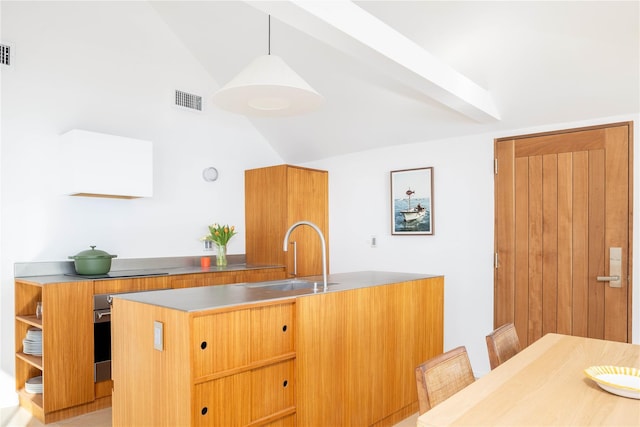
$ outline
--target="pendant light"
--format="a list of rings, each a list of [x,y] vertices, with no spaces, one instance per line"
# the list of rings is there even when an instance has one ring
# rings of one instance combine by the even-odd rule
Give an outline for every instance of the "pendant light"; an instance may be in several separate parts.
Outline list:
[[[259,56],[245,68],[233,79],[214,94],[213,100],[220,107],[233,112],[250,116],[267,117],[289,116],[309,112],[319,107],[323,101],[323,97],[317,93],[314,89],[287,65],[279,56],[271,55],[270,48],[270,16],[269,14],[268,49],[268,54]]]

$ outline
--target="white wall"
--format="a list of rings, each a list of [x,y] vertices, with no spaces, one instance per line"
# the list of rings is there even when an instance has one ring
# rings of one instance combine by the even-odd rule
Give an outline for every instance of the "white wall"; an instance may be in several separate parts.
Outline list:
[[[11,68],[1,67],[2,98],[1,161],[0,286],[1,370],[12,375],[14,370],[13,341],[13,263],[20,262],[64,260],[91,245],[125,258],[199,255],[203,250],[198,238],[206,233],[206,225],[216,221],[237,225],[240,232],[229,244],[229,253],[244,253],[244,169],[279,163],[283,161],[243,117],[223,113],[207,102],[219,86],[166,27],[153,8],[144,2],[1,2],[1,41],[14,45],[16,54]],[[149,140],[154,142],[154,196],[148,199],[124,200],[67,197],[58,194],[57,136],[73,128],[77,128]],[[205,112],[196,113],[174,107],[172,98],[175,88],[204,96]],[[215,166],[221,174],[218,181],[208,184],[200,176],[206,166]],[[14,399],[13,384],[2,379],[2,395],[7,391]]]
[[[640,150],[637,142],[640,137],[640,114],[553,125],[537,128],[519,129],[496,134],[487,134],[380,149],[309,163],[305,166],[329,170],[330,187],[330,266],[333,273],[358,270],[381,270],[441,274],[445,276],[445,333],[444,345],[447,350],[460,345],[466,345],[476,376],[490,371],[484,336],[493,329],[493,252],[494,248],[493,147],[494,138],[631,120],[635,122],[634,163],[640,166]],[[390,195],[390,171],[434,166],[434,236],[391,236]],[[634,293],[633,343],[640,343],[640,286],[635,286]],[[635,269],[640,268],[639,221],[635,214],[633,248]],[[370,248],[370,237],[377,236],[377,248]],[[634,188],[640,188],[639,174],[634,174]],[[639,212],[640,197],[636,196],[634,202],[635,212]]]

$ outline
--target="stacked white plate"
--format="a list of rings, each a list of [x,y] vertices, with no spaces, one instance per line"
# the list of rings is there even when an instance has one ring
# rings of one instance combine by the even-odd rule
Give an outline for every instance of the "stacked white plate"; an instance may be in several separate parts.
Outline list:
[[[28,379],[25,383],[25,391],[29,393],[36,394],[42,393],[43,389],[42,376],[39,376]]]
[[[23,339],[23,351],[25,354],[38,355],[42,355],[42,331],[37,328],[29,328],[26,335],[25,339]]]

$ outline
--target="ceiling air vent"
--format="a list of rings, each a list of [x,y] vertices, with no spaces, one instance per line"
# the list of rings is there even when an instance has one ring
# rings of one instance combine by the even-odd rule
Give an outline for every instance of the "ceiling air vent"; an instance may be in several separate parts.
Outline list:
[[[176,90],[175,93],[175,105],[193,110],[202,111],[202,97],[200,96],[188,93],[182,91]]]
[[[8,45],[4,44],[0,44],[0,64],[7,65],[9,66],[11,62],[11,47]]]

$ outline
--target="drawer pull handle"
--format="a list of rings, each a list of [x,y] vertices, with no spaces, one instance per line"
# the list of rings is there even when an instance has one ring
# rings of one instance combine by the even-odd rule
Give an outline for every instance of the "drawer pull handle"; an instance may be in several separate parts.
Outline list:
[[[207,342],[205,341],[203,341],[200,346],[202,350],[203,349],[204,350],[207,346]]]
[[[208,411],[208,408],[207,407],[203,407],[201,411],[202,416],[203,415],[206,415]]]
[[[282,330],[284,332],[288,331],[287,330],[287,325],[283,325]]]
[[[283,387],[287,387],[288,383],[288,381],[286,380],[284,380],[283,385]]]

